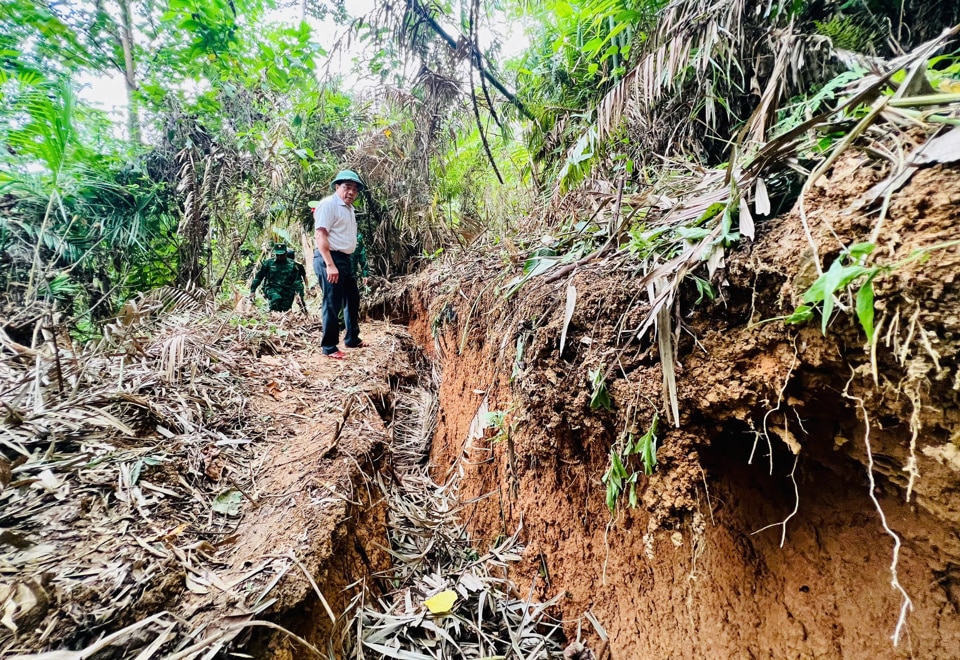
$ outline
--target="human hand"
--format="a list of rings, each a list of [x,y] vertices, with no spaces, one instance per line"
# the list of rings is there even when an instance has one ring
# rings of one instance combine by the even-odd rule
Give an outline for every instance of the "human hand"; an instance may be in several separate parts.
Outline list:
[[[332,284],[337,284],[339,277],[339,271],[335,265],[330,265],[326,267],[327,275],[327,281]]]

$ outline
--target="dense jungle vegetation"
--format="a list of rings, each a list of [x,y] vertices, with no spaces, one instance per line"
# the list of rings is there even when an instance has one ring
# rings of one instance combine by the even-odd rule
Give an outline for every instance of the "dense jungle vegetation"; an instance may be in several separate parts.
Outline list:
[[[0,252],[3,313],[12,331],[35,303],[62,311],[80,337],[91,336],[135,293],[169,285],[200,287],[221,293],[241,285],[268,242],[277,238],[310,249],[299,229],[309,224],[309,202],[324,195],[331,174],[344,165],[358,169],[370,184],[360,224],[369,241],[375,275],[390,278],[454,245],[501,241],[546,223],[561,233],[584,219],[567,211],[559,199],[573,190],[611,190],[621,178],[628,193],[677,171],[729,162],[831,105],[839,90],[885,58],[895,57],[960,20],[960,8],[926,0],[899,3],[886,0],[732,2],[633,0],[374,3],[367,14],[357,15],[343,2],[276,3],[265,0],[98,0],[94,2],[3,1],[0,36]],[[79,81],[119,75],[125,80],[127,112],[121,122],[83,99]],[[509,22],[530,41],[518,55],[503,57],[501,39]],[[339,41],[323,41],[314,30],[322,18],[339,26]],[[950,89],[957,67],[948,59],[936,68]],[[792,178],[775,180],[774,200],[788,194]]]

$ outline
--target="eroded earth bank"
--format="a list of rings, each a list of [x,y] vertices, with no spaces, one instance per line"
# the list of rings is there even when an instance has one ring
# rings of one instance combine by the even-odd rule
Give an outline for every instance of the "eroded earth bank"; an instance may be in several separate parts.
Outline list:
[[[479,546],[489,545],[518,530],[527,547],[513,577],[542,600],[556,597],[569,639],[580,629],[592,648],[616,658],[790,657],[960,657],[960,497],[958,491],[960,421],[957,343],[960,338],[960,255],[954,243],[960,218],[960,171],[940,166],[922,170],[891,200],[876,260],[897,267],[876,277],[876,347],[869,347],[852,308],[842,309],[822,333],[819,316],[803,326],[784,325],[815,278],[811,244],[829,265],[844,246],[866,241],[877,217],[848,211],[859,196],[884,176],[863,157],[847,157],[820,183],[806,208],[813,244],[807,239],[796,211],[763,225],[753,246],[728,258],[717,302],[698,306],[692,284],[679,301],[681,321],[675,335],[679,423],[669,424],[659,345],[630,335],[649,307],[637,268],[591,263],[559,282],[533,281],[509,301],[490,284],[500,258],[477,255],[422,275],[390,309],[408,318],[415,337],[442,369],[439,422],[431,453],[433,475],[439,482],[458,472],[465,516]],[[660,415],[655,471],[647,476],[635,455],[625,473],[637,472],[635,509],[626,493],[608,511],[604,478],[611,465],[611,449],[647,432],[655,410]],[[607,370],[611,410],[591,405],[596,370]],[[578,293],[561,354],[568,284]],[[582,617],[589,611],[609,634],[608,645]]]

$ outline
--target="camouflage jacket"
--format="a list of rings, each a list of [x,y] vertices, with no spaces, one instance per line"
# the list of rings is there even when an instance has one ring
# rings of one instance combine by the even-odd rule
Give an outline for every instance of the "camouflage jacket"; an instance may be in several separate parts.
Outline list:
[[[268,298],[292,299],[298,294],[302,296],[304,292],[303,284],[297,264],[293,261],[289,260],[278,262],[274,259],[269,259],[262,264],[251,285],[251,295],[256,292],[262,281],[264,294]]]

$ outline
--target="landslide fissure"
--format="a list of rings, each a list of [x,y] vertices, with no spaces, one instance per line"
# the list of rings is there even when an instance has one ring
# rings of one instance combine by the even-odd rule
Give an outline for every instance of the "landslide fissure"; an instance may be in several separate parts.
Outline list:
[[[775,319],[790,313],[806,288],[807,240],[793,215],[766,224],[757,243],[730,257],[723,272],[720,303],[694,308],[692,289],[681,297],[676,364],[681,414],[679,427],[660,426],[656,471],[638,475],[638,507],[621,500],[613,513],[606,508],[603,476],[610,467],[610,449],[627,433],[647,430],[654,411],[664,408],[659,354],[651,339],[634,339],[625,351],[619,327],[635,327],[642,314],[629,272],[584,268],[556,285],[533,282],[510,300],[463,264],[423,275],[405,292],[412,333],[443,365],[438,426],[431,457],[435,476],[458,470],[462,498],[474,502],[467,525],[477,538],[491,543],[523,520],[524,558],[511,575],[543,600],[556,596],[564,620],[575,620],[588,611],[607,629],[613,657],[767,656],[950,657],[960,655],[958,612],[958,476],[955,445],[958,434],[956,302],[960,261],[955,247],[934,253],[927,264],[910,263],[877,282],[878,348],[866,349],[851,309],[841,311],[825,333],[815,326],[792,328]],[[934,168],[919,173],[892,201],[888,228],[900,239],[885,247],[895,255],[938,240],[956,223],[960,181],[956,169]],[[855,243],[870,223],[845,213],[849,200],[872,181],[852,163],[840,162],[812,212],[821,219],[812,236],[829,256],[828,242]],[[613,410],[591,409],[591,374],[612,364],[608,385]],[[578,293],[563,355],[559,350],[567,286]],[[892,584],[895,541],[884,527],[877,504],[900,543],[894,575],[910,598],[908,608]],[[923,230],[913,230],[911,199],[925,199]],[[901,611],[906,613],[904,632],[896,646],[891,640]],[[939,203],[928,203],[934,186]]]
[[[334,549],[318,574],[322,596],[309,595],[279,618],[281,626],[334,657],[423,657],[422,649],[432,649],[443,657],[487,657],[519,652],[522,657],[559,657],[564,639],[559,624],[549,616],[553,604],[524,598],[507,575],[507,566],[521,559],[523,545],[518,542],[518,530],[479,551],[465,526],[467,506],[459,499],[457,474],[438,481],[431,475],[430,452],[439,413],[437,392],[440,376],[435,364],[418,351],[408,352],[416,368],[416,377],[391,379],[391,392],[373,403],[390,432],[390,442],[355,473],[354,499],[336,534]],[[275,658],[300,657],[302,644],[290,635],[270,635],[249,645],[256,655]],[[426,601],[449,594],[455,598],[450,610],[433,611]]]
[[[682,427],[662,433],[656,474],[640,478],[640,506],[633,510],[622,501],[613,515],[605,506],[602,476],[609,467],[609,450],[623,428],[610,419],[591,421],[585,383],[539,387],[534,404],[523,400],[524,390],[496,373],[489,344],[479,344],[461,353],[445,350],[439,426],[431,460],[435,474],[461,472],[461,498],[474,502],[468,514],[469,528],[481,544],[493,542],[522,521],[526,553],[511,574],[523,590],[532,587],[541,601],[557,597],[561,619],[574,621],[590,611],[610,634],[612,657],[690,657],[751,655],[885,657],[915,654],[947,657],[959,652],[955,597],[958,561],[955,530],[925,502],[905,502],[903,466],[890,446],[902,447],[906,439],[903,424],[873,436],[877,497],[889,524],[903,542],[897,573],[912,600],[907,637],[895,648],[890,641],[902,602],[890,585],[893,542],[884,532],[868,486],[862,419],[842,395],[842,379],[825,377],[820,370],[794,367],[787,387],[781,386],[794,361],[792,345],[783,345],[774,370],[736,376],[712,367],[718,397],[686,395]],[[489,411],[505,412],[510,441],[489,423],[479,438],[475,430]],[[804,443],[797,456],[783,439],[787,429]],[[782,389],[783,409],[767,418],[767,432],[760,427],[766,411],[777,410],[776,394]],[[450,349],[461,328],[453,328],[439,344]],[[622,383],[612,385],[613,398],[621,400],[627,387]],[[935,480],[934,470],[925,464],[926,479]],[[426,314],[413,324],[426,327]],[[559,378],[562,369],[548,366]]]

